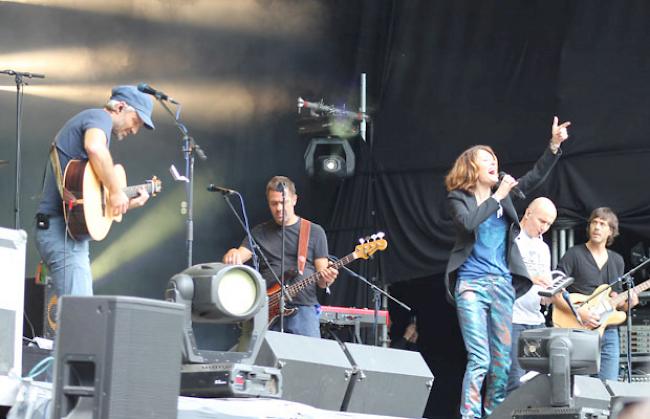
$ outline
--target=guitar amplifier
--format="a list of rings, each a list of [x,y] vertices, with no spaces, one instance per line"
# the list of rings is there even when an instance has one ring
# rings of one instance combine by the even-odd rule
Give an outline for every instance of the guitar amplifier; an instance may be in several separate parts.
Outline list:
[[[215,363],[211,364],[186,364],[181,367],[181,396],[214,398],[223,397],[255,397],[280,398],[282,394],[282,375],[279,369],[270,367],[236,363]]]

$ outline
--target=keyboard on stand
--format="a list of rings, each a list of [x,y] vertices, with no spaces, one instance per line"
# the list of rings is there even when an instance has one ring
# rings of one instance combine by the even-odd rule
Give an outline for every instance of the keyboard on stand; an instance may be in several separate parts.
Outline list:
[[[572,284],[574,281],[573,277],[566,276],[563,272],[559,271],[551,271],[552,279],[552,284],[545,289],[538,291],[538,295],[544,297],[551,297],[560,292],[565,288]]]
[[[331,306],[321,306],[320,321],[321,325],[331,325],[340,327],[351,326],[354,328],[354,340],[358,343],[362,343],[360,331],[361,327],[375,325],[375,310],[364,308],[358,308]],[[387,342],[387,328],[390,324],[390,318],[387,310],[378,310],[376,318],[380,336],[382,336],[380,340],[382,343]]]

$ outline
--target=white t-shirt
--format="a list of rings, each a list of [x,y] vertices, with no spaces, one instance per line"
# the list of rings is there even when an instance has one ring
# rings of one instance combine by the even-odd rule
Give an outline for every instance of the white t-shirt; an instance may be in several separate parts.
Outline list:
[[[550,273],[550,251],[548,246],[541,237],[530,237],[523,229],[515,240],[526,267],[531,277]],[[529,325],[536,325],[543,324],[545,320],[543,315],[540,311],[540,305],[541,297],[537,294],[541,287],[533,284],[529,291],[515,301],[513,308],[513,323]]]

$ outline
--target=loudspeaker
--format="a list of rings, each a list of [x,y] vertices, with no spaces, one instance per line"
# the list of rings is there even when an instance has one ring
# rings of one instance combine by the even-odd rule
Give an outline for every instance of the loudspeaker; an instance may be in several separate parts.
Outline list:
[[[176,418],[180,378],[182,331],[184,316],[184,307],[179,304],[162,301],[131,297],[100,296],[92,297],[63,296],[60,300],[58,318],[59,328],[55,352],[54,388],[52,418],[126,419],[133,418]]]
[[[280,368],[283,378],[282,399],[304,403],[319,408],[340,411],[347,390],[350,378],[353,372],[352,366],[337,342],[329,340],[277,332],[267,331],[255,362],[256,365]]]
[[[495,409],[490,417],[492,419],[509,419],[513,417],[513,412],[518,411],[520,415],[522,409],[533,409],[550,407],[551,385],[551,381],[549,375],[545,374],[539,374],[529,381],[525,383],[508,395],[506,399]],[[573,409],[588,408],[586,409],[605,410],[609,409],[610,399],[610,394],[604,383],[599,379],[586,376],[573,375],[572,395],[574,403]]]
[[[425,409],[429,395],[433,385],[434,377],[423,358],[419,352],[349,343],[345,343],[345,347],[357,372],[352,379],[348,401],[344,409],[351,412],[408,417],[421,417]]]
[[[0,292],[0,327],[0,375],[7,375],[12,370],[17,375],[21,373],[22,355],[24,280],[27,233],[22,230],[15,230],[0,228],[0,278],[2,282],[2,292]]]

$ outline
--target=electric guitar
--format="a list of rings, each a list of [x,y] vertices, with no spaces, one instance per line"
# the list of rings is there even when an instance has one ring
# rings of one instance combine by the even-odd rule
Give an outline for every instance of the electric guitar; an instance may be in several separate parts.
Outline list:
[[[356,246],[353,252],[335,262],[330,266],[337,269],[352,262],[357,259],[367,259],[379,250],[384,251],[387,247],[387,242],[383,238],[383,233],[374,234],[375,239],[371,239]],[[276,321],[280,314],[280,308],[281,288],[280,284],[275,284],[267,290],[269,318],[269,327]],[[316,283],[322,276],[320,272],[315,273],[296,282],[288,286],[285,285],[285,295],[292,297],[296,296],[299,292],[312,284]],[[296,313],[297,308],[285,308],[283,316],[288,317]]]
[[[600,315],[600,326],[594,329],[599,331],[601,337],[607,326],[620,324],[624,322],[626,318],[626,313],[615,308],[628,299],[629,290],[622,293],[613,298],[610,296],[608,291],[599,292],[609,286],[607,284],[603,284],[596,289],[591,295],[586,295],[578,293],[570,293],[570,301],[579,308],[583,306],[589,307],[591,311]],[[554,304],[552,320],[555,327],[569,328],[590,329],[580,323],[570,308],[564,300],[560,299]],[[632,288],[637,295],[650,287],[650,279]],[[593,295],[597,295],[592,299]]]
[[[88,161],[76,160],[71,160],[66,166],[63,177],[64,194],[63,199],[63,210],[69,235],[76,240],[80,240],[88,238],[98,241],[106,237],[113,221],[120,222],[123,215],[114,216],[108,212],[108,207],[109,192],[102,184]],[[150,195],[154,196],[161,191],[161,181],[155,176],[142,185],[126,186],[126,172],[120,164],[114,166],[118,182],[129,199],[138,196],[138,189],[143,186]]]

